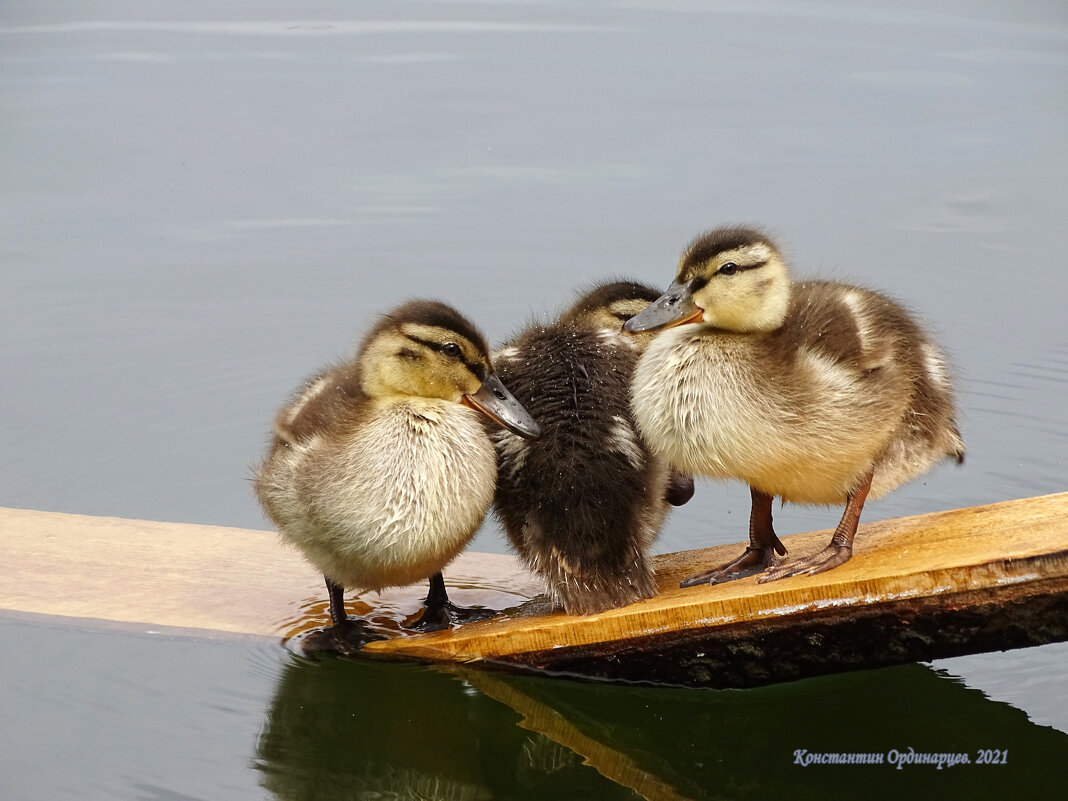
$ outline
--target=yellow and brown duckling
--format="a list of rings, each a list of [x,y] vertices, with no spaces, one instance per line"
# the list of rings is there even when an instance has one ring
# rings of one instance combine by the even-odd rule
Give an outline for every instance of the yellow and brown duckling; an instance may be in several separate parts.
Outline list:
[[[495,452],[481,420],[484,414],[522,437],[538,437],[539,427],[494,374],[483,334],[453,308],[436,302],[414,300],[383,316],[367,335],[355,358],[330,368],[313,379],[277,414],[272,445],[255,479],[255,491],[265,511],[285,540],[295,545],[326,578],[333,624],[314,645],[348,652],[372,637],[360,621],[346,617],[343,595],[345,588],[374,589],[406,585],[430,577],[427,608],[416,628],[434,631],[465,612],[449,603],[440,571],[465,547],[481,523],[492,501],[496,477]]]
[[[660,294],[655,290],[633,282],[616,282],[597,287],[583,296],[554,323],[529,327],[496,352],[494,360],[501,378],[538,420],[544,434],[533,442],[503,430],[493,434],[498,454],[498,478],[494,509],[522,561],[545,581],[551,601],[571,614],[590,614],[653,596],[657,588],[645,554],[660,530],[670,500],[682,504],[693,492],[692,477],[670,475],[667,465],[653,456],[636,432],[630,408],[630,380],[645,338],[623,336],[621,325]]]
[[[638,363],[633,384],[633,406],[638,427],[654,451],[677,469],[720,479],[742,479],[751,489],[750,545],[738,559],[692,576],[682,586],[724,581],[767,568],[761,581],[826,571],[848,560],[865,498],[882,496],[946,458],[963,462],[964,446],[956,424],[952,384],[943,352],[900,305],[882,295],[858,287],[824,281],[791,282],[784,256],[767,236],[753,228],[732,227],[713,230],[695,239],[681,258],[675,281],[663,296],[625,325],[626,332],[646,332],[670,328],[657,336]],[[845,504],[844,513],[827,548],[810,557],[783,563],[777,558],[787,552],[771,526],[773,497],[800,504]]]

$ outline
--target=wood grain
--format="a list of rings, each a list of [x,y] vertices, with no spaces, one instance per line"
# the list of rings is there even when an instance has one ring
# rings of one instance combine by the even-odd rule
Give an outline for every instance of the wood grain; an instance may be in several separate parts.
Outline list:
[[[568,672],[607,678],[716,686],[746,686],[819,673],[1068,639],[1068,493],[860,525],[853,560],[828,573],[761,584],[750,578],[715,586],[678,589],[679,579],[738,554],[738,544],[656,557],[660,596],[588,618],[556,614],[526,615],[518,606],[541,591],[538,583],[509,556],[465,553],[445,571],[451,594],[459,603],[511,610],[490,620],[427,636],[410,634],[402,626],[420,610],[425,585],[349,596],[349,611],[366,617],[391,639],[368,644],[366,655]],[[321,577],[272,533],[218,527],[0,509],[0,543],[5,579],[0,585],[0,609],[198,636],[261,636],[286,638],[329,622]],[[792,555],[803,555],[825,546],[829,530],[783,538]]]
[[[609,642],[617,654],[621,643],[695,632],[705,633],[823,613],[823,621],[844,620],[887,604],[940,598],[947,605],[956,604],[963,593],[971,593],[971,603],[1017,599],[1034,594],[1059,594],[1068,589],[1068,493],[865,524],[858,531],[853,559],[835,570],[815,576],[800,576],[760,585],[753,577],[715,586],[679,589],[677,582],[701,568],[725,561],[740,551],[738,544],[666,555],[657,559],[660,596],[598,615],[580,618],[560,614],[534,618],[495,619],[448,632],[370,644],[370,653],[404,655],[439,661],[509,661],[549,668],[571,649],[592,648],[591,653],[604,654],[595,647]],[[792,556],[822,549],[831,536],[829,530],[783,538]],[[535,653],[539,659],[520,658]]]
[[[323,579],[296,551],[283,545],[275,532],[0,508],[0,560],[5,578],[0,584],[0,610],[126,624],[136,629],[167,629],[173,633],[194,632],[196,636],[243,635],[286,637],[329,623]],[[510,556],[470,553],[460,556],[445,572],[451,596],[460,603],[500,608],[517,605],[538,591],[538,585]],[[425,584],[381,593],[349,593],[349,612],[377,617],[380,628],[399,632],[401,621],[420,612]]]

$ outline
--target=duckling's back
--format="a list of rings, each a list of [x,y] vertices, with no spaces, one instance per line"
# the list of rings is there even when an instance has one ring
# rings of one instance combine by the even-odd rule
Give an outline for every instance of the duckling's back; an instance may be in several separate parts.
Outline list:
[[[572,321],[528,329],[496,354],[495,365],[498,374],[543,428],[542,438],[529,442],[503,430],[493,435],[498,457],[498,480],[494,508],[513,545],[531,570],[544,578],[552,600],[571,614],[590,614],[653,596],[657,588],[644,554],[658,533],[666,512],[667,467],[653,456],[637,433],[630,411],[630,382],[639,354],[637,348],[620,334]]]

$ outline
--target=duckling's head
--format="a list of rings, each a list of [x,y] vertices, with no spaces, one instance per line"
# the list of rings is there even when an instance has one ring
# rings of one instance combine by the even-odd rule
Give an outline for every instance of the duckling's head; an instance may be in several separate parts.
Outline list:
[[[566,323],[583,325],[614,333],[619,333],[623,324],[647,307],[661,295],[659,291],[643,284],[627,280],[621,280],[598,285],[579,297],[561,317],[561,322]]]
[[[758,230],[744,227],[724,227],[702,234],[692,242],[681,257],[675,280],[665,293],[641,313],[630,319],[623,328],[629,333],[645,332],[690,323],[703,323],[719,329],[736,332],[772,331],[781,325],[786,313],[790,294],[790,280],[784,258],[770,238]]]
[[[477,328],[466,318],[450,306],[435,301],[411,301],[385,315],[366,337],[357,358],[360,387],[369,398],[385,400],[409,397],[434,398],[463,404],[483,413],[519,435],[532,438],[540,435],[540,428],[494,374],[486,341]]]

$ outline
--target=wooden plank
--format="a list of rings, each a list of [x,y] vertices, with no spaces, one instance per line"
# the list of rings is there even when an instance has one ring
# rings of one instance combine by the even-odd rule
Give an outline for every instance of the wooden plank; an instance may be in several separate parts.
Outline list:
[[[716,586],[678,589],[678,581],[705,565],[720,563],[739,552],[738,544],[663,556],[657,562],[660,596],[585,619],[565,615],[491,620],[448,632],[370,644],[367,652],[440,661],[474,662],[562,671],[606,678],[720,686],[744,686],[845,669],[927,659],[1068,639],[1068,493],[861,525],[852,561],[828,573],[758,585],[754,577]],[[792,555],[822,549],[831,535],[825,531],[783,538]]]
[[[0,551],[5,579],[0,584],[0,610],[126,624],[135,629],[167,630],[171,633],[288,637],[329,622],[323,578],[293,550],[284,546],[274,532],[0,508]],[[500,608],[519,604],[538,591],[538,584],[509,556],[465,553],[445,571],[451,593],[458,602]],[[350,594],[349,609],[354,614],[369,614],[382,629],[398,631],[402,620],[419,612],[426,586],[414,586],[381,593]]]
[[[349,611],[363,615],[394,638],[368,645],[367,655],[567,672],[596,677],[716,686],[746,686],[814,674],[1068,639],[1068,493],[861,525],[852,561],[829,573],[759,585],[754,577],[714,587],[678,589],[679,579],[738,553],[739,544],[657,557],[659,597],[585,619],[561,614],[526,617],[514,608],[538,592],[538,584],[508,556],[465,554],[445,572],[452,596],[461,603],[513,609],[507,616],[429,636],[404,633],[402,623],[419,611],[424,586],[353,596]],[[0,584],[0,609],[205,635],[289,637],[328,621],[321,578],[271,532],[0,509],[0,553],[4,554],[5,581]],[[783,538],[793,555],[821,549],[831,534],[825,531]]]

